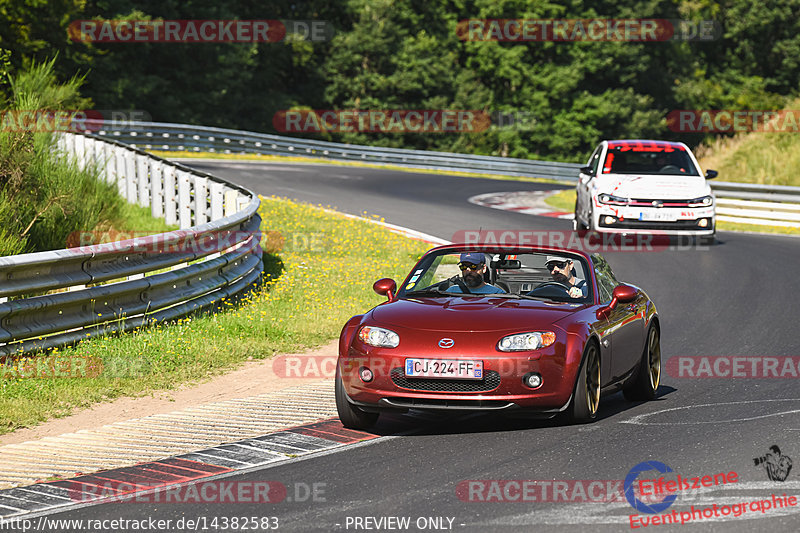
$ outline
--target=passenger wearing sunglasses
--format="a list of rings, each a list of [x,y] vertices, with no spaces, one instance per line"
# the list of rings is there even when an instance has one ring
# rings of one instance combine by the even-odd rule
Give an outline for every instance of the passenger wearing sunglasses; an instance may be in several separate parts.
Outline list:
[[[474,252],[476,253],[461,253],[460,258],[459,267],[462,272],[461,278],[456,278],[456,284],[446,289],[446,292],[455,293],[480,294],[487,294],[506,293],[503,289],[490,284],[485,283],[484,276],[487,269],[485,262],[485,257],[483,253]]]
[[[576,277],[572,260],[558,256],[547,256],[545,266],[552,276],[553,280],[564,285],[568,288],[568,293],[571,298],[579,298],[588,296],[588,287],[585,280]]]

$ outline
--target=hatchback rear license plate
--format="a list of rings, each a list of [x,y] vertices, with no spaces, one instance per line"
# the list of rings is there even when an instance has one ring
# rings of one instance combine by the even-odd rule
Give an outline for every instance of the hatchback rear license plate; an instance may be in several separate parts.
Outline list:
[[[476,360],[457,360],[435,359],[425,359],[409,358],[405,360],[405,376],[410,377],[440,378],[461,379],[471,379],[478,380],[483,379],[483,362]]]

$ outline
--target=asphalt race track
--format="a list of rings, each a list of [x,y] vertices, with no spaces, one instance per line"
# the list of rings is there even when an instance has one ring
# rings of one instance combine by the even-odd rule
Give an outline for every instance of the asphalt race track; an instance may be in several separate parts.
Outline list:
[[[278,517],[278,531],[630,531],[630,515],[637,513],[620,493],[621,482],[632,468],[643,461],[660,461],[685,478],[736,472],[737,482],[704,490],[693,498],[679,498],[667,512],[726,505],[749,505],[743,514],[723,516],[683,525],[651,525],[648,530],[752,531],[793,532],[800,529],[800,505],[765,511],[749,504],[772,497],[800,495],[800,464],[782,482],[769,480],[764,468],[753,463],[774,445],[795,462],[800,461],[800,388],[797,376],[784,379],[678,378],[666,371],[669,358],[685,356],[799,357],[797,280],[794,276],[800,263],[800,238],[722,233],[716,246],[653,252],[605,252],[618,278],[644,288],[658,306],[662,327],[663,373],[659,399],[648,403],[628,403],[620,393],[603,398],[596,423],[572,426],[557,422],[508,420],[490,415],[382,418],[376,432],[387,437],[236,475],[236,481],[280,481],[288,488],[287,499],[276,504],[102,504],[59,513],[52,518],[157,518],[174,520],[199,517]],[[331,165],[193,161],[190,165],[246,186],[263,195],[275,195],[334,206],[342,212],[380,214],[386,221],[450,240],[456,231],[469,229],[569,230],[572,222],[484,208],[466,201],[474,195],[493,192],[555,189],[554,185],[458,177]],[[537,501],[497,501],[521,499],[517,485],[490,480],[565,480],[534,492]],[[610,501],[588,502],[574,488],[600,480]],[[314,483],[320,490],[315,498],[293,493]],[[406,527],[388,517],[409,518]]]

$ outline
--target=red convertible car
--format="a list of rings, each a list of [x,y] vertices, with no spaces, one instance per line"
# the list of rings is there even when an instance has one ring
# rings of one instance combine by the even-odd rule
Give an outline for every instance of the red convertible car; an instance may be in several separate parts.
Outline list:
[[[601,394],[622,390],[628,400],[654,399],[661,374],[660,329],[656,306],[640,288],[618,282],[602,255],[563,249],[452,244],[431,249],[417,263],[399,288],[391,278],[376,281],[374,290],[388,299],[365,314],[352,317],[344,326],[340,338],[335,392],[339,417],[345,427],[363,430],[373,425],[381,412],[415,410],[468,410],[551,417],[563,413],[576,423],[595,419]]]

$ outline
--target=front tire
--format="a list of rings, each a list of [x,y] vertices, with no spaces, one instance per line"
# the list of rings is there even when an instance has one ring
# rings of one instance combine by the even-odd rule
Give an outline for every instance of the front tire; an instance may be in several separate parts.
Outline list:
[[[646,343],[635,379],[630,385],[623,388],[623,394],[626,399],[632,401],[648,401],[654,399],[660,382],[661,368],[660,333],[655,324],[651,324],[648,330]]]
[[[350,403],[344,390],[341,376],[337,373],[335,384],[335,401],[339,418],[345,428],[360,430],[368,429],[374,425],[379,417],[379,413],[369,413]]]
[[[590,342],[585,349],[582,362],[573,394],[573,398],[569,410],[569,419],[575,423],[585,423],[595,419],[599,408],[600,392],[600,355],[598,347],[594,342]]]
[[[588,211],[588,218],[586,228],[587,226],[587,231],[593,233],[597,233],[598,231],[594,221],[593,208]]]
[[[576,200],[574,212],[573,227],[573,231],[584,231],[588,229],[586,225],[579,219],[578,205],[577,198]]]

